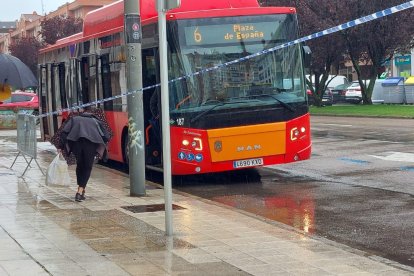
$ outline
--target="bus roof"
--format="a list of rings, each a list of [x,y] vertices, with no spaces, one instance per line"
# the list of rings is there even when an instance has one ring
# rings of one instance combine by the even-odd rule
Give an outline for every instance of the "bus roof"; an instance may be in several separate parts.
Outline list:
[[[261,8],[256,0],[207,0],[203,1],[185,0],[181,0],[180,7],[170,10],[167,14],[167,20],[172,19],[189,18],[188,13],[192,14],[191,18],[204,17],[223,16],[231,14],[238,15],[250,15],[268,13],[294,13],[297,11],[293,8],[285,7],[265,7]],[[122,31],[124,22],[124,1],[121,0],[89,12],[85,17],[82,32],[59,40],[54,44],[40,50],[40,54],[53,50],[72,44]],[[158,14],[155,5],[155,0],[140,0],[140,13],[142,22],[156,22]]]

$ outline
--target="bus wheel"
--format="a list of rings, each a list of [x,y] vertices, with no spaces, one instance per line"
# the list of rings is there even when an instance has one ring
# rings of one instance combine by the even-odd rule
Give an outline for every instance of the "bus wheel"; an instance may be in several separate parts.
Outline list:
[[[124,136],[123,142],[123,156],[124,162],[127,168],[129,165],[129,135],[127,131]]]

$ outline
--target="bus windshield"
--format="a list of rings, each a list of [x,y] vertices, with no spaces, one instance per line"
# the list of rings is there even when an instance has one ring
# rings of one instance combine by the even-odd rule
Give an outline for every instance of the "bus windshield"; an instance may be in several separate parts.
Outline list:
[[[298,44],[247,59],[245,57],[290,41],[297,38],[297,24],[295,15],[289,14],[193,19],[170,22],[168,26],[170,44],[169,49],[169,81],[186,75],[186,78],[170,83],[170,112],[204,112],[215,106],[214,110],[234,108],[247,108],[260,105],[278,105],[286,107],[306,101],[303,67],[300,48]],[[237,61],[230,65],[191,76],[195,72],[226,63],[231,61]]]

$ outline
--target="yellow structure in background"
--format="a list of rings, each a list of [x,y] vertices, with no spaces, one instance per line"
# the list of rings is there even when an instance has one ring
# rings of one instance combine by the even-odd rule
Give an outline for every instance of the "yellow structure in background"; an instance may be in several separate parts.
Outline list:
[[[11,97],[11,87],[7,84],[0,84],[0,101],[3,101]]]
[[[408,77],[404,84],[407,85],[414,85],[414,76],[409,76],[411,77]]]

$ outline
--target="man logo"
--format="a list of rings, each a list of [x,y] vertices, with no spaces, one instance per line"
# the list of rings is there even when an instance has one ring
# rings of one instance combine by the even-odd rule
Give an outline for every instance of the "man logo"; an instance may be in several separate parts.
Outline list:
[[[215,141],[214,146],[214,150],[217,152],[221,152],[222,150],[222,142],[220,141]]]

